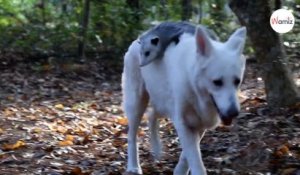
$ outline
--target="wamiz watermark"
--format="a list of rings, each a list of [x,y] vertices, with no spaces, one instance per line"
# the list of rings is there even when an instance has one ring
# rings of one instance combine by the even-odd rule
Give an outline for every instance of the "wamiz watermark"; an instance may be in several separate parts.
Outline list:
[[[271,16],[270,20],[270,24],[274,31],[278,32],[279,33],[286,33],[292,30],[294,26],[295,22],[295,19],[292,13],[289,11],[285,9],[280,9],[275,11],[274,11],[272,15]]]

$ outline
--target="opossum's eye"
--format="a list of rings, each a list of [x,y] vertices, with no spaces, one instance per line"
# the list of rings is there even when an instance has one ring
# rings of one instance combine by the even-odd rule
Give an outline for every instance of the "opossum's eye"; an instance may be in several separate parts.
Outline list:
[[[223,86],[223,82],[222,79],[215,79],[217,80],[213,80],[213,84],[218,87],[219,87]]]
[[[150,51],[146,51],[144,54],[146,58],[147,57],[150,55]]]
[[[236,77],[234,80],[234,85],[237,86],[240,84],[240,79]]]
[[[158,44],[159,40],[159,39],[160,38],[156,37],[151,39],[151,43],[156,46]]]

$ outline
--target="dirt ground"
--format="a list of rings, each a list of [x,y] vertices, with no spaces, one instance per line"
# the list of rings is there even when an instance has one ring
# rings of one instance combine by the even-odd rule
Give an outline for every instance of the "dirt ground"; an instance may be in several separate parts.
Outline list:
[[[80,64],[68,65],[30,64],[23,62],[12,64],[6,61],[0,62],[0,175],[16,174],[25,175],[29,174],[66,175],[119,175],[123,173],[126,167],[126,143],[127,121],[122,111],[120,79],[122,70],[121,65],[107,60],[103,60]],[[245,78],[240,96],[242,105],[242,112],[231,127],[220,126],[214,130],[207,132],[201,143],[201,148],[205,165],[209,175],[263,174],[300,175],[300,104],[282,109],[272,109],[267,107],[263,87],[263,83],[259,75],[260,68],[257,63],[248,63]],[[163,118],[160,123],[160,132],[164,148],[164,155],[160,161],[153,160],[150,152],[147,122],[144,118],[139,134],[141,164],[145,175],[171,175],[178,158],[180,151],[178,139],[171,123]],[[295,78],[300,79],[300,74],[295,74]]]

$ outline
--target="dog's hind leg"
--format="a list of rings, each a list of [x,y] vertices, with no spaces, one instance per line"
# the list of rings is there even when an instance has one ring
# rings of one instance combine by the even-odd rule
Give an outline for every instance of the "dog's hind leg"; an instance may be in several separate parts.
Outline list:
[[[139,125],[140,125],[141,119],[147,105],[147,101],[146,97],[144,97],[148,95],[143,95],[135,98],[130,100],[134,101],[133,103],[129,105],[125,105],[125,113],[128,118],[128,152],[127,150],[128,158],[127,171],[135,173],[142,174],[142,171],[139,160],[138,146],[137,141],[137,133]]]
[[[161,155],[161,143],[159,135],[159,125],[158,118],[161,116],[153,109],[151,109],[148,113],[149,128],[150,134],[150,140],[152,152],[155,159],[160,159]]]
[[[146,91],[139,66],[139,44],[135,41],[130,47],[124,58],[124,68],[122,78],[123,103],[124,112],[128,119],[128,152],[127,172],[137,173],[138,174],[142,174],[142,171],[139,160],[138,148],[137,139],[137,132],[144,112],[147,106],[149,97]]]

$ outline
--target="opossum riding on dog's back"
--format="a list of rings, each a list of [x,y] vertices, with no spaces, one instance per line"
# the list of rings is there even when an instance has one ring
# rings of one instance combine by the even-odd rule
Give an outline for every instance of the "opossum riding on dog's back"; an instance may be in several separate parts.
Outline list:
[[[150,29],[144,33],[139,37],[139,41],[141,45],[141,55],[140,66],[145,66],[147,65],[156,59],[161,59],[167,47],[173,42],[176,44],[179,42],[179,37],[184,33],[191,34],[189,35],[194,35],[196,30],[196,26],[194,24],[187,22],[164,22]],[[213,40],[219,40],[215,33],[211,30],[210,30],[206,28],[205,29],[209,35]]]

